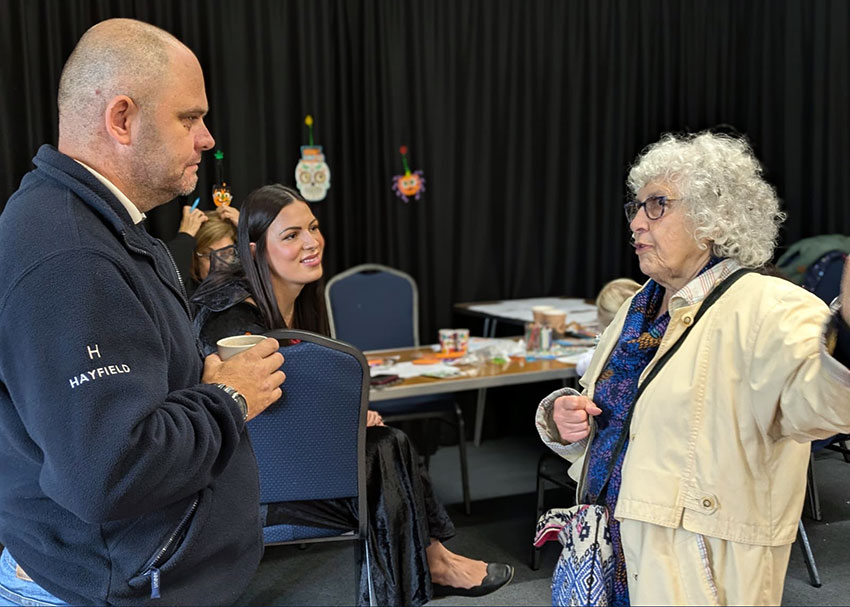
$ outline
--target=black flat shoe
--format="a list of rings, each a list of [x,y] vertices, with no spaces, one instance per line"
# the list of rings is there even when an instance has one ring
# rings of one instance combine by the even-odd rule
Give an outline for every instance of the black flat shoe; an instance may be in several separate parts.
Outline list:
[[[491,593],[508,584],[512,579],[514,575],[514,569],[511,565],[503,563],[487,563],[487,574],[483,580],[479,585],[467,589],[443,585],[434,583],[432,585],[434,598],[449,596],[463,596],[474,597],[483,596]]]

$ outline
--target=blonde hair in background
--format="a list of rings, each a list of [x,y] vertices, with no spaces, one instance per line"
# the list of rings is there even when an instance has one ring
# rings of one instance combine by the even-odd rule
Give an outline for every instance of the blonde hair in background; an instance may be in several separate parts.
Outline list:
[[[599,331],[601,332],[610,324],[617,312],[624,302],[641,288],[640,284],[633,280],[628,278],[619,278],[606,283],[599,292],[596,300]]]
[[[206,251],[210,249],[212,244],[225,237],[230,237],[235,244],[237,241],[237,234],[236,227],[228,221],[223,219],[214,211],[205,211],[209,219],[201,225],[195,237],[196,242],[195,247],[195,252]],[[191,271],[193,280],[200,280],[199,276],[200,272],[198,256],[193,254]]]

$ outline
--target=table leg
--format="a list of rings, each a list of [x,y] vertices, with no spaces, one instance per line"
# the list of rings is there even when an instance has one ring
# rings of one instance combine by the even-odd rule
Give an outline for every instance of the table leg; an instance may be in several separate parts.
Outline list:
[[[482,388],[477,391],[477,399],[474,430],[474,444],[477,448],[479,445],[480,447],[483,427],[483,421],[486,399],[486,388]]]
[[[489,334],[485,335],[487,337],[491,337],[491,338],[495,337],[496,333],[496,331],[497,319],[493,318],[490,319],[489,330]]]

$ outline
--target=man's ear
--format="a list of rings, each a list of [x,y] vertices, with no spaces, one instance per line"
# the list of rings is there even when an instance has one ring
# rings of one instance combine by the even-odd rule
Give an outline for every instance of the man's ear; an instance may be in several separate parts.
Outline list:
[[[135,102],[128,96],[124,95],[120,95],[113,98],[107,106],[105,113],[105,126],[107,134],[118,143],[122,145],[129,145],[132,141],[132,129],[134,122],[138,119],[139,109]]]

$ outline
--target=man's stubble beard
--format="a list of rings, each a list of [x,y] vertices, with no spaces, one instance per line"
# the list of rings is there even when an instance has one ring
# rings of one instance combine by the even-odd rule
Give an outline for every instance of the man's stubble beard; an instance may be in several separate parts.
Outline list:
[[[152,135],[141,142],[138,148],[132,172],[132,179],[135,187],[146,199],[133,201],[144,212],[173,200],[179,196],[187,196],[195,190],[198,180],[198,174],[187,175],[188,167],[184,166],[179,176],[175,176],[169,159],[163,156],[163,152],[166,148],[157,135]]]

